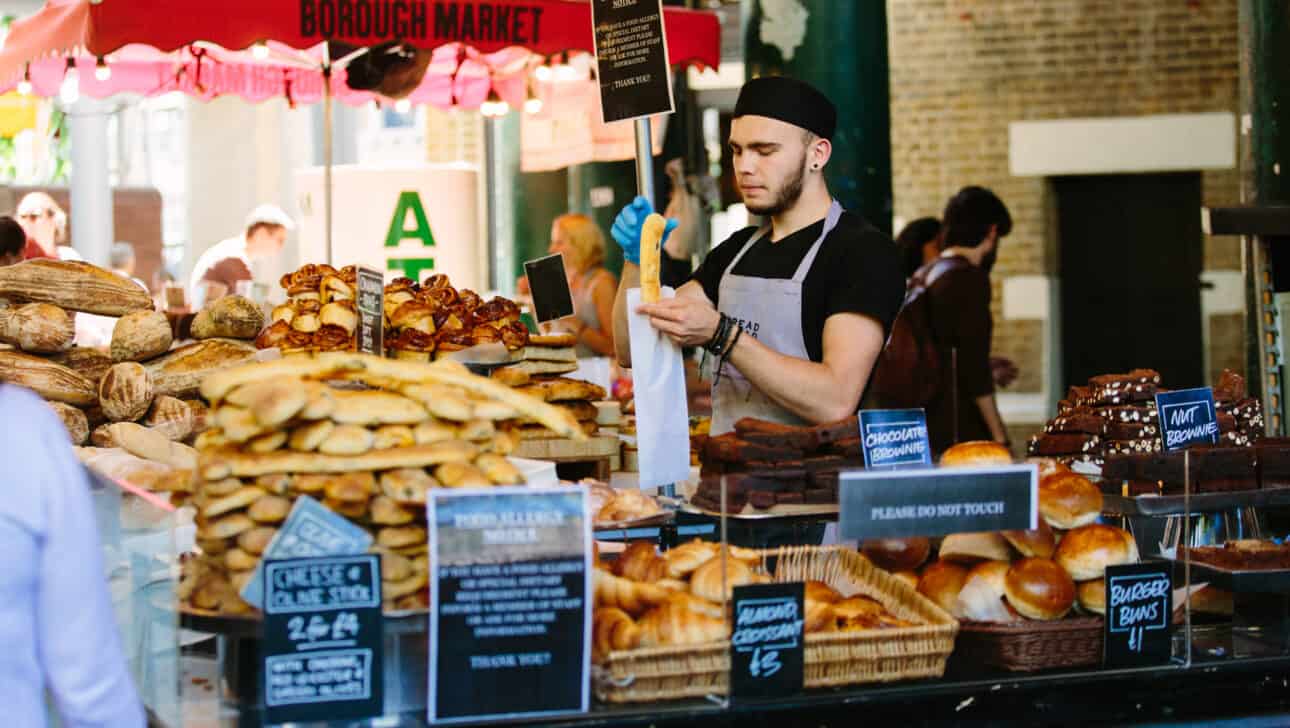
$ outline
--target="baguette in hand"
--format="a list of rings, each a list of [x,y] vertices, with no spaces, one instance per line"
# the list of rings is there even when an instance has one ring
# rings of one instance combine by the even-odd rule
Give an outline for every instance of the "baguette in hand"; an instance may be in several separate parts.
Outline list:
[[[651,213],[643,223],[640,242],[640,253],[641,303],[655,303],[660,300],[661,292],[660,278],[661,270],[661,242],[666,226],[666,218],[656,213]]]

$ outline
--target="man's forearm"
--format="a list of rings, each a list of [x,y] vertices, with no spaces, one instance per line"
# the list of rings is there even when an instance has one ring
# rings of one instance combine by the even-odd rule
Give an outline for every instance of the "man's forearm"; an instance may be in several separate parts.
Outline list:
[[[613,313],[613,325],[614,347],[617,360],[620,366],[631,368],[631,364],[630,337],[627,316],[626,292],[631,288],[637,288],[640,284],[640,273],[638,265],[624,261],[617,292],[615,298]]]
[[[846,390],[854,388],[826,363],[819,363],[780,354],[747,335],[741,335],[730,355],[727,364],[732,364],[756,387],[776,403],[807,421],[818,424],[841,420],[854,414],[860,395],[858,391],[852,398]],[[876,353],[868,361],[866,370],[860,381],[867,381]]]
[[[991,434],[993,440],[1000,443],[1008,443],[1008,437],[998,410],[995,395],[992,393],[978,397],[974,400]]]

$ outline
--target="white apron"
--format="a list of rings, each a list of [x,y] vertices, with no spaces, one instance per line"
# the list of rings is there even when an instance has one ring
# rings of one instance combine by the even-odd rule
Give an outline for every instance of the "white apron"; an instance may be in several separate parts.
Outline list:
[[[762,344],[783,355],[809,361],[802,325],[803,283],[817,256],[826,236],[835,228],[844,209],[835,199],[828,212],[822,232],[803,258],[793,277],[788,279],[773,279],[736,275],[731,272],[756,242],[768,232],[770,226],[764,226],[751,237],[724,272],[719,284],[719,311],[735,319],[743,329],[743,336],[753,336]],[[723,367],[712,388],[713,411],[711,433],[717,435],[732,431],[737,420],[748,416],[789,425],[809,424],[776,403],[750,383],[733,365]]]

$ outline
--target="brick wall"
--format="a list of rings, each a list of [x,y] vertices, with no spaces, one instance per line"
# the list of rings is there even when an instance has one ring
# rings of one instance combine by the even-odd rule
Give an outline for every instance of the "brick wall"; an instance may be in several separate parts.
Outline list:
[[[1043,341],[1047,320],[1005,320],[1001,314],[1001,279],[1016,275],[1052,275],[1056,268],[1056,233],[1050,184],[1042,177],[1012,177],[1009,171],[1009,123],[1015,121],[1238,110],[1237,1],[1229,0],[889,0],[893,182],[896,217],[907,220],[940,213],[947,197],[966,183],[992,187],[1011,208],[1015,228],[1003,246],[995,273],[995,353],[1015,358],[1024,374],[1009,391],[1052,398],[1044,389]],[[1205,204],[1231,204],[1240,199],[1237,171],[1204,172],[1202,179]],[[1235,239],[1206,239],[1205,258],[1207,270],[1240,269],[1240,251]],[[1210,337],[1210,367],[1240,361],[1239,341],[1224,335]],[[1209,331],[1231,328],[1230,320],[1213,317]]]

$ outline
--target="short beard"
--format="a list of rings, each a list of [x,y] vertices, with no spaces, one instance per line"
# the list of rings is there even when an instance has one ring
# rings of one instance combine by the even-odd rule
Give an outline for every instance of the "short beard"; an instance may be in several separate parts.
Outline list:
[[[763,207],[755,207],[747,204],[747,210],[755,215],[773,217],[781,214],[795,205],[800,198],[804,187],[805,155],[803,156],[802,162],[793,176],[789,178],[780,190],[776,199],[771,203]]]

